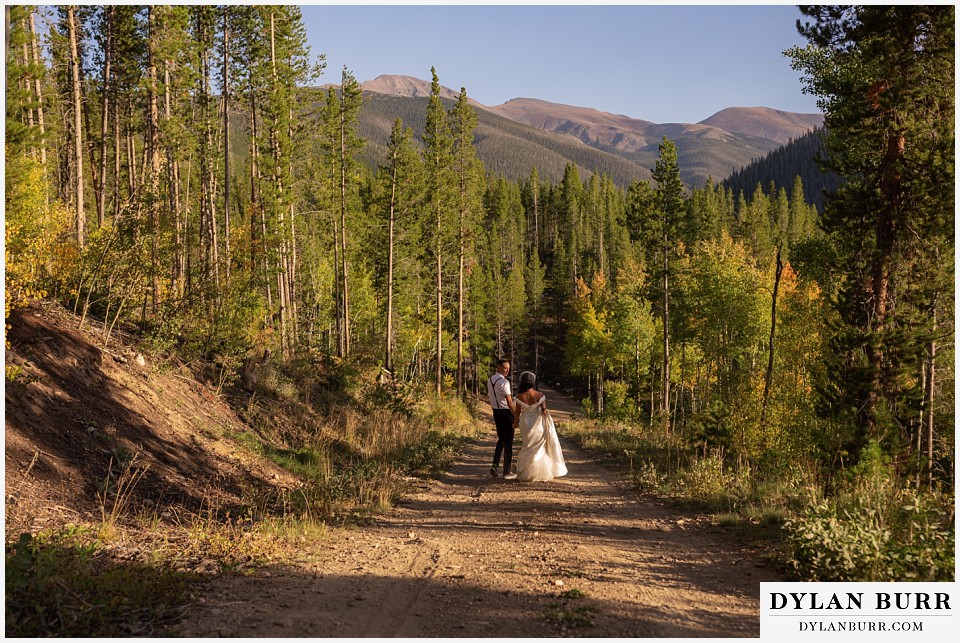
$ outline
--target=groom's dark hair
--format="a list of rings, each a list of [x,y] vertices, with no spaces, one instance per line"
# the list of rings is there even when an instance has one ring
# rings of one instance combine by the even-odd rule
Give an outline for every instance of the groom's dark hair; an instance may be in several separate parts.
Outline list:
[[[508,358],[500,357],[502,358],[498,359],[497,364],[498,367],[505,363],[509,364],[510,360]]]

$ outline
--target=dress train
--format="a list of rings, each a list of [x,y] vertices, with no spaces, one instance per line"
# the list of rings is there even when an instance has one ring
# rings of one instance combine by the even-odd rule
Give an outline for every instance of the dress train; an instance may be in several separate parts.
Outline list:
[[[521,433],[522,445],[517,461],[517,478],[522,481],[546,481],[565,475],[567,471],[553,420],[549,413],[542,413],[542,406],[546,398],[542,397],[535,404],[528,405],[515,398],[521,409],[519,428]]]

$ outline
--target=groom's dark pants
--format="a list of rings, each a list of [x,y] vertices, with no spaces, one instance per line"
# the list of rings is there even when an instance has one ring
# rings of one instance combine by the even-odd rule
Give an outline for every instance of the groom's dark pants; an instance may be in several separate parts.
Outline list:
[[[514,417],[513,413],[508,409],[494,409],[493,413],[498,439],[495,450],[493,465],[498,468],[502,452],[504,459],[504,475],[509,474],[511,471],[515,430],[513,425]]]

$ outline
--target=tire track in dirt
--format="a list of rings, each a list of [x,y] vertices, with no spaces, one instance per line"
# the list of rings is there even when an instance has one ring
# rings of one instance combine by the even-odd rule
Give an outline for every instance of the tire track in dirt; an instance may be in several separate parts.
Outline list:
[[[757,553],[738,545],[702,516],[681,514],[638,494],[563,439],[563,423],[578,410],[576,405],[543,386],[559,430],[570,474],[552,482],[522,483],[488,476],[496,438],[490,418],[486,437],[469,446],[441,479],[418,483],[418,489],[370,527],[334,531],[328,540],[307,545],[298,563],[256,572],[253,576],[215,577],[178,634],[187,636],[478,637],[588,636],[593,637],[754,637],[759,635],[759,582],[781,578],[762,564]]]

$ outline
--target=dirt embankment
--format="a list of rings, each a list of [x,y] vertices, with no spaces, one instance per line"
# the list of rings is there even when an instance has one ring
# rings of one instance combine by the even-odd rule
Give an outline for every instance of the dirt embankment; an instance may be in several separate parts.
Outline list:
[[[159,371],[129,342],[116,336],[104,347],[100,340],[100,329],[88,320],[83,329],[77,329],[79,319],[55,304],[40,302],[11,314],[5,363],[20,370],[15,382],[5,382],[5,534],[8,542],[22,533],[101,518],[97,491],[111,470],[115,474],[135,456],[137,466],[149,467],[134,491],[128,511],[165,507],[159,517],[173,521],[178,510],[197,511],[202,507],[228,507],[241,501],[244,487],[265,492],[297,484],[294,478],[268,461],[250,456],[222,435],[241,432],[245,427],[226,403],[184,369],[170,366]]]
[[[704,516],[681,514],[634,493],[612,473],[595,464],[562,439],[564,421],[576,406],[545,390],[560,432],[570,473],[552,482],[522,483],[488,476],[495,440],[492,424],[488,437],[466,450],[442,479],[421,483],[418,491],[370,527],[332,533],[326,541],[304,544],[301,560],[288,566],[261,570],[250,576],[226,576],[214,580],[179,632],[186,636],[490,637],[588,636],[593,637],[746,637],[759,635],[759,582],[779,578],[761,562],[758,553],[734,542]]]

